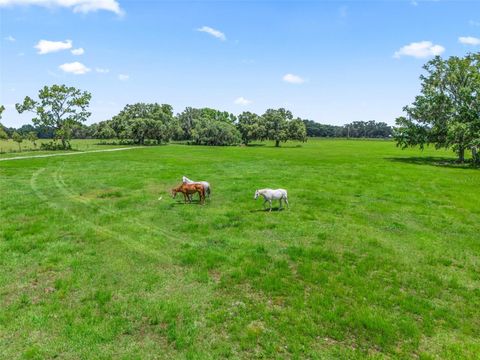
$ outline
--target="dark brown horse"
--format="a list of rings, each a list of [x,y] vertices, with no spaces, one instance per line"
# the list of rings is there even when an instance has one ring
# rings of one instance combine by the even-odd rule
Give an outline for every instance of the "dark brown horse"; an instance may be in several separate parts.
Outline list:
[[[186,202],[184,203],[191,202],[191,197],[188,195],[194,195],[192,194],[198,193],[200,197],[200,202],[201,204],[205,203],[205,189],[203,185],[199,183],[195,183],[191,184],[182,183],[182,184],[171,190],[172,196],[174,198],[176,197],[177,193],[181,192],[184,196],[184,201]]]

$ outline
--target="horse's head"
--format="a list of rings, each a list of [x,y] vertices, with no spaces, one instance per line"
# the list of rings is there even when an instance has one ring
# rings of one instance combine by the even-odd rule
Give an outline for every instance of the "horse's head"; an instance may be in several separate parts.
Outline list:
[[[172,188],[171,191],[172,198],[175,198],[178,192],[178,188]]]
[[[255,192],[254,199],[256,200],[258,197],[260,193],[259,194],[259,190],[256,190]]]

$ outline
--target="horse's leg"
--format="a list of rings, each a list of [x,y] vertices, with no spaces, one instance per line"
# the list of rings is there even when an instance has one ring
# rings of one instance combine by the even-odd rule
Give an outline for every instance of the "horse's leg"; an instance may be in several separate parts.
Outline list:
[[[266,209],[265,203],[266,204],[268,200],[266,199],[264,199],[263,206],[264,209]]]
[[[289,207],[289,205],[288,200],[286,195],[284,199],[284,200],[287,206],[288,209]]]
[[[185,193],[183,193],[184,199],[184,203],[187,204],[187,194]]]
[[[283,209],[282,208],[282,198],[280,198],[279,201],[279,210]]]
[[[270,206],[269,212],[273,211],[272,210],[272,201],[270,198],[269,202]]]

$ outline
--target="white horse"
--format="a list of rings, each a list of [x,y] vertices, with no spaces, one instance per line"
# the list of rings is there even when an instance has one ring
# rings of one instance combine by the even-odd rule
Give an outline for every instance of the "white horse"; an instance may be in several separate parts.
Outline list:
[[[194,181],[190,179],[185,176],[182,177],[182,182],[188,184],[199,184],[203,185],[205,190],[205,194],[209,197],[210,197],[211,190],[210,189],[210,184],[206,181]]]
[[[255,200],[260,196],[264,197],[264,201],[263,205],[265,208],[265,203],[269,201],[270,207],[270,212],[272,209],[272,200],[279,200],[280,204],[279,210],[280,209],[282,209],[282,200],[284,200],[287,206],[288,207],[289,207],[287,191],[283,189],[278,189],[274,190],[270,189],[259,189],[261,190],[256,190],[254,198]]]

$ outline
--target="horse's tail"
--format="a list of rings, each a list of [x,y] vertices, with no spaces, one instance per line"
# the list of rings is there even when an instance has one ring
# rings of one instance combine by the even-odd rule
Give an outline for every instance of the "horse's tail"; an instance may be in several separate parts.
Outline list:
[[[209,185],[206,189],[206,194],[207,192],[208,197],[210,197],[211,191],[210,187]]]

